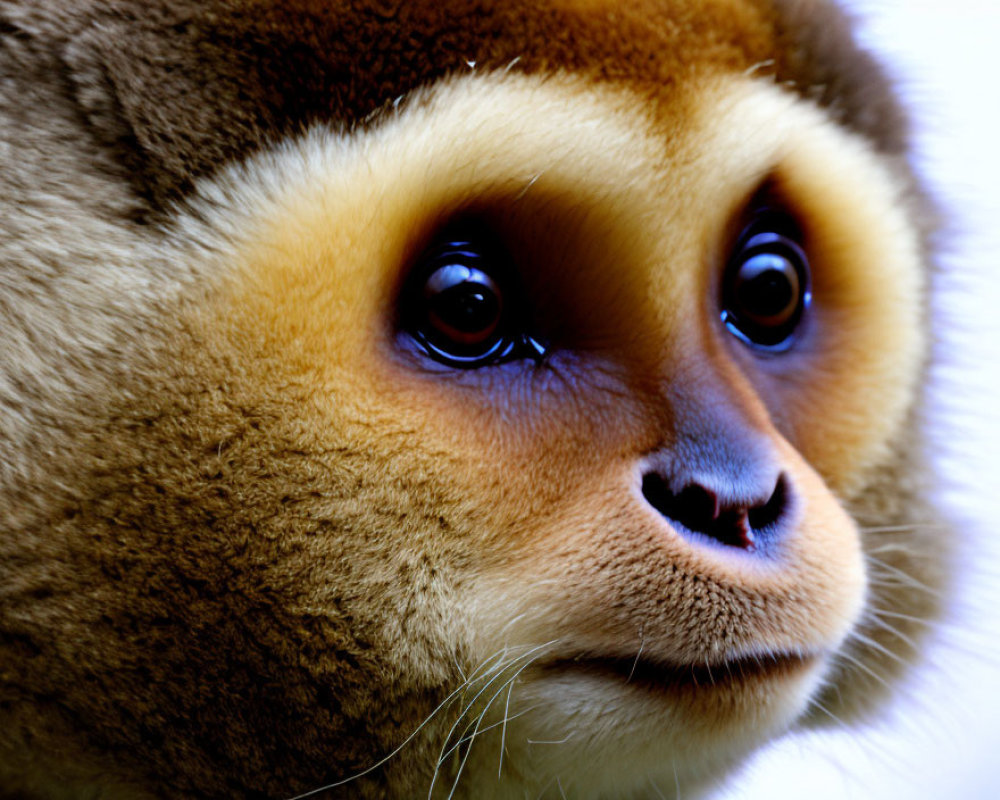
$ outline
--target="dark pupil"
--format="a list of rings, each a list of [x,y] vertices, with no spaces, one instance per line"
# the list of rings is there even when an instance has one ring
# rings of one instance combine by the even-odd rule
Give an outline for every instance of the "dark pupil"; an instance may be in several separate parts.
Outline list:
[[[799,280],[793,265],[783,256],[770,253],[762,253],[751,257],[741,266],[737,276],[735,295],[739,313],[761,323],[774,325],[781,324],[795,313],[799,291]]]
[[[501,309],[500,301],[491,279],[484,273],[476,268],[460,264],[451,264],[439,268],[428,279],[425,290],[429,319],[433,327],[441,333],[462,343],[472,344],[483,340],[492,334],[498,325]]]
[[[495,319],[498,309],[498,304],[495,297],[473,283],[464,283],[440,293],[431,301],[431,311],[438,319],[454,329],[467,333],[475,333],[489,327]]]

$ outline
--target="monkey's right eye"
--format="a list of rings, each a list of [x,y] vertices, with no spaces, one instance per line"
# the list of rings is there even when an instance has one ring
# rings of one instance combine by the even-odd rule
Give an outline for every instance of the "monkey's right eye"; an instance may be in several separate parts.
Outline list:
[[[722,296],[722,320],[731,333],[751,347],[762,350],[779,351],[791,346],[794,334],[811,302],[808,258],[798,242],[799,237],[791,220],[779,214],[765,211],[743,231],[725,274]]]
[[[404,296],[404,326],[429,356],[442,363],[463,368],[474,368],[518,357],[519,345],[525,338],[521,315],[512,290],[508,259],[499,246],[490,241],[477,241],[471,238],[449,240],[431,247],[421,258],[416,271]]]

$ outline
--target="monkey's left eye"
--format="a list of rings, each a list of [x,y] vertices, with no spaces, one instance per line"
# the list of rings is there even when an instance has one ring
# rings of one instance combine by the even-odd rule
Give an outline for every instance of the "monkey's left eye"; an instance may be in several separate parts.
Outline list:
[[[475,368],[528,355],[526,346],[535,342],[526,335],[524,320],[507,255],[497,243],[484,235],[460,239],[449,239],[433,246],[423,254],[403,300],[404,327],[434,360],[454,367]]]
[[[782,350],[791,345],[795,333],[811,300],[808,259],[786,223],[761,221],[750,226],[742,235],[725,274],[722,295],[722,320],[730,332],[747,344],[759,349]]]

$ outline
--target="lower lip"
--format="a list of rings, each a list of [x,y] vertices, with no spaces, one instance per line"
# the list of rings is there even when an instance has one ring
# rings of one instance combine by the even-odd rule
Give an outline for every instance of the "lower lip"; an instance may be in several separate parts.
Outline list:
[[[656,691],[680,691],[721,689],[777,681],[800,674],[816,662],[816,657],[785,654],[741,658],[715,665],[669,665],[636,658],[589,658],[565,659],[550,663],[545,669],[578,671],[615,678],[631,686]]]

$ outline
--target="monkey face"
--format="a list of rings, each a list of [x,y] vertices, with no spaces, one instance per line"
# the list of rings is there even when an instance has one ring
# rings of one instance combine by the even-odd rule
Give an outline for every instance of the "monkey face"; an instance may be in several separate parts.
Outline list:
[[[414,792],[537,793],[554,781],[578,796],[628,796],[655,781],[694,790],[803,716],[826,686],[855,706],[868,703],[868,688],[843,665],[872,669],[852,648],[877,636],[877,609],[890,603],[916,616],[930,611],[899,588],[872,581],[867,558],[910,569],[905,555],[867,530],[907,519],[916,492],[903,481],[925,351],[923,251],[907,172],[864,136],[745,64],[737,67],[709,51],[669,81],[605,80],[569,70],[477,70],[443,76],[354,131],[318,125],[201,180],[158,234],[158,263],[183,264],[186,277],[129,323],[148,332],[114,376],[117,395],[86,398],[87,431],[66,450],[75,475],[67,511],[51,522],[74,569],[59,577],[80,592],[70,627],[84,645],[46,657],[60,669],[22,682],[39,694],[82,674],[89,691],[66,690],[94,721],[90,741],[72,745],[77,764],[136,746],[143,757],[121,756],[125,786],[171,785],[210,797],[251,792],[278,797],[326,786],[329,793],[411,796]],[[755,28],[738,27],[750,60],[758,57]],[[60,720],[51,741],[72,739]]]
[[[427,664],[431,683],[445,652],[463,668],[467,701],[447,746],[502,719],[510,760],[541,775],[572,773],[581,781],[622,780],[606,762],[638,764],[639,770],[704,774],[787,725],[803,711],[862,610],[866,591],[861,534],[841,503],[881,458],[906,415],[922,352],[919,251],[891,174],[852,139],[826,125],[816,111],[748,81],[721,80],[698,86],[682,132],[663,143],[674,96],[664,100],[660,119],[630,111],[637,103],[624,92],[596,92],[571,80],[539,82],[508,77],[455,80],[422,98],[358,147],[330,137],[309,138],[289,169],[276,160],[266,171],[283,175],[282,194],[259,218],[260,233],[246,245],[233,296],[222,293],[223,349],[249,329],[295,373],[271,360],[256,384],[308,387],[313,404],[303,436],[317,449],[329,442],[365,458],[351,511],[365,515],[363,541],[343,535],[342,506],[317,493],[335,534],[310,541],[320,576],[328,548],[345,548],[363,586],[376,573],[380,588],[356,589],[357,600],[402,673]],[[793,278],[769,275],[779,308],[761,332],[741,319],[758,307],[733,288],[755,257],[772,270],[795,258]],[[339,598],[344,586],[331,578],[319,592]]]

